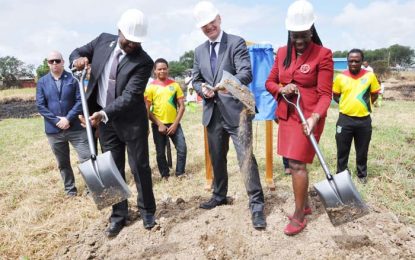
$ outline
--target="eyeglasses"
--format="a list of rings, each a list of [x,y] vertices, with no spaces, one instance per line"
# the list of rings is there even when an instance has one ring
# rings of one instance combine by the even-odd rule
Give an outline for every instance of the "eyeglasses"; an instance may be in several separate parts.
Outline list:
[[[60,64],[62,60],[60,59],[50,59],[52,60],[48,60],[48,64],[52,64],[50,65],[55,64]]]

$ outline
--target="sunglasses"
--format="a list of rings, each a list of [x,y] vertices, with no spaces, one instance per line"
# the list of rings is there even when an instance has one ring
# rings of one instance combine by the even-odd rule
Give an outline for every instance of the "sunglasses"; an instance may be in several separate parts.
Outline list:
[[[50,59],[52,60],[48,60],[48,64],[52,64],[50,65],[55,64],[60,64],[62,60],[60,59]]]

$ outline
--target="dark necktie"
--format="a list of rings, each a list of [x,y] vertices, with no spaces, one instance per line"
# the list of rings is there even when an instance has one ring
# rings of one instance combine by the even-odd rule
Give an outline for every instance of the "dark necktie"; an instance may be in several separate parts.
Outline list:
[[[108,83],[107,95],[106,102],[106,106],[107,106],[115,100],[115,91],[116,83],[117,69],[119,61],[119,57],[122,53],[121,50],[117,50],[115,53],[114,57],[110,70],[109,78]]]
[[[212,73],[215,74],[217,62],[217,55],[215,50],[215,46],[216,46],[218,42],[211,42],[210,45],[211,45],[210,62]]]

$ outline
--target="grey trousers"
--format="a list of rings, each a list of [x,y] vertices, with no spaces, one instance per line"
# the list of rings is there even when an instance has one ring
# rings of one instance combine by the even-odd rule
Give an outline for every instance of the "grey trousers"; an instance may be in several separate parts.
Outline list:
[[[84,162],[90,158],[90,153],[88,145],[86,130],[79,130],[73,131],[69,130],[64,130],[59,133],[55,134],[47,134],[48,141],[56,158],[58,165],[59,170],[64,184],[64,190],[66,194],[76,194],[77,190],[75,186],[75,180],[70,160],[70,155],[69,142],[74,147],[76,151],[80,162]]]

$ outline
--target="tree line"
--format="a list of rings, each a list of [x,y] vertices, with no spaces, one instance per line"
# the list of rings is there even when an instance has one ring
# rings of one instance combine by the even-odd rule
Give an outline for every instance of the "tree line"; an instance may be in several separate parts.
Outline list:
[[[390,72],[391,67],[400,67],[405,68],[410,66],[414,64],[415,60],[415,54],[414,50],[407,46],[403,46],[396,44],[387,48],[383,48],[372,50],[363,50],[364,54],[364,60],[368,61],[373,68],[376,73],[380,76],[384,76]],[[333,52],[333,57],[338,58],[347,57],[348,50],[343,51],[337,51]]]
[[[395,66],[405,67],[412,66],[415,62],[415,51],[409,47],[396,44],[386,48],[371,50],[364,50],[365,60],[367,60],[379,75],[385,74],[389,71],[390,67],[397,67]],[[19,79],[26,77],[34,77],[39,78],[48,73],[49,69],[46,58],[35,70],[35,65],[27,64],[17,58],[12,56],[6,56],[4,57],[0,57],[0,79],[3,83],[3,88],[9,88],[19,86]],[[169,61],[170,76],[174,78],[184,76],[185,72],[193,67],[194,51],[190,50],[185,52],[177,61]],[[333,51],[333,57],[347,57],[348,50],[343,51]]]
[[[0,86],[0,88],[10,88],[14,86],[18,86],[20,79],[28,77],[29,78],[33,76],[34,65],[28,64],[28,65],[23,62],[15,57],[11,56],[6,56],[4,57],[0,57],[0,80],[3,86]]]

